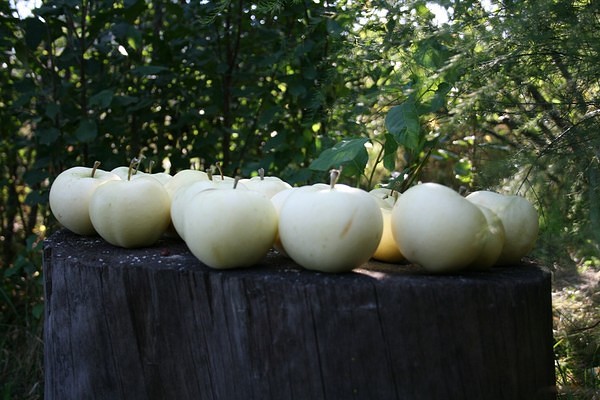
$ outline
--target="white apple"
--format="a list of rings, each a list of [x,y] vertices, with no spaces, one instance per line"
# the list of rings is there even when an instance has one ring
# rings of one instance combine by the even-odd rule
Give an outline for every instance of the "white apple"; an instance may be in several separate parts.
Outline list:
[[[135,179],[110,181],[96,189],[90,200],[89,213],[93,226],[101,237],[113,245],[128,248],[142,247],[149,246],[155,243],[167,229],[170,223],[170,197],[161,183],[151,176],[142,176]]]
[[[338,171],[333,171],[331,185],[295,190],[284,201],[279,213],[279,236],[285,252],[297,263],[307,269],[333,273],[349,271],[366,263],[374,253],[382,236],[383,220],[377,201],[367,191],[336,183]]]
[[[369,191],[369,193],[377,198],[382,200],[386,202],[389,206],[393,207],[393,206],[397,200],[399,193],[394,190],[389,188],[379,187],[380,188],[375,188]]]
[[[392,207],[387,207],[385,208],[380,208],[383,219],[383,226],[382,237],[378,246],[373,256],[373,259],[384,262],[391,263],[399,263],[405,261],[406,259],[400,250],[394,239],[392,228]]]
[[[479,208],[448,187],[435,183],[423,183],[410,188],[400,195],[392,211],[392,228],[394,238],[401,252],[408,261],[419,264],[428,271],[436,273],[457,271],[466,268],[481,254],[488,230],[486,218]]]
[[[93,168],[85,167],[72,167],[60,173],[53,182],[49,194],[49,204],[52,212],[55,217],[64,227],[77,234],[82,235],[93,235],[96,233],[89,216],[89,203],[91,196],[97,187],[111,180],[121,180],[116,174],[98,169],[100,163],[96,162]]]
[[[502,221],[493,211],[486,207],[478,205],[478,206],[485,216],[487,223],[487,234],[481,251],[477,258],[471,263],[470,267],[474,269],[487,269],[495,265],[503,249],[505,240],[505,233]]]
[[[129,167],[121,166],[113,169],[111,172],[116,174],[123,180],[134,179],[138,178],[142,176],[151,176],[156,179],[164,185],[174,177],[169,174],[164,172],[152,173],[145,172],[137,170],[132,171],[130,178],[129,175]]]
[[[282,180],[281,178],[273,176],[264,176],[264,169],[258,169],[259,176],[254,177],[247,179],[242,179],[240,182],[246,185],[247,189],[258,191],[264,193],[267,197],[272,198],[276,194],[281,191],[292,188],[290,184]]]
[[[142,176],[147,175],[145,172],[137,170],[137,164],[139,164],[138,160],[132,170],[130,167],[124,166],[120,166],[115,168],[109,171],[119,176],[120,180],[128,180],[136,178]]]
[[[222,269],[248,267],[256,264],[265,256],[271,248],[277,233],[277,214],[273,205],[268,197],[261,193],[255,191],[230,188],[231,189],[206,189],[196,194],[189,202],[186,208],[186,217],[184,223],[184,230],[185,242],[192,253],[203,263],[211,268]]]
[[[382,237],[378,246],[373,256],[374,259],[379,261],[391,263],[398,263],[406,260],[400,251],[394,239],[392,229],[391,216],[393,207],[398,197],[398,192],[388,188],[375,188],[368,192],[375,197],[379,205],[383,219],[383,228]]]
[[[189,169],[185,169],[178,172],[164,185],[171,199],[179,189],[198,181],[208,181],[209,177],[207,173],[203,171]]]
[[[148,175],[154,178],[160,182],[161,184],[166,185],[172,178],[173,180],[173,176],[165,172],[157,172],[155,173],[149,173]]]
[[[283,190],[275,194],[271,198],[272,204],[274,205],[277,212],[279,219],[279,214],[280,210],[288,196],[293,192],[299,190],[312,190],[325,189],[329,188],[329,185],[321,183],[317,183],[317,184],[301,186],[302,187],[292,187]],[[280,239],[279,234],[277,234],[273,246],[274,249],[278,251],[281,255],[287,256]]]
[[[279,219],[280,210],[285,201],[288,197],[293,191],[299,189],[294,187],[287,189],[283,190],[273,195],[270,199],[275,208]],[[273,248],[278,251],[282,255],[287,257],[287,254],[284,249],[279,236],[278,232],[273,243]]]
[[[502,252],[499,257],[496,264],[501,265],[513,264],[517,263],[532,250],[537,239],[539,228],[539,223],[537,211],[531,203],[524,197],[515,195],[505,195],[489,191],[477,191],[468,195],[466,199],[475,204],[487,207],[497,215],[502,222],[505,233],[505,240]]]
[[[159,181],[164,185],[174,177],[170,174],[165,172],[153,172],[153,168],[155,164],[155,160],[151,160],[149,164],[148,170],[147,173]]]
[[[234,181],[224,180],[200,180],[182,187],[175,192],[171,200],[171,208],[170,210],[172,223],[175,230],[180,237],[185,240],[185,230],[184,228],[188,213],[187,208],[192,199],[196,194],[208,189],[231,189],[235,186],[237,190],[248,190],[243,184],[239,182],[236,185]]]

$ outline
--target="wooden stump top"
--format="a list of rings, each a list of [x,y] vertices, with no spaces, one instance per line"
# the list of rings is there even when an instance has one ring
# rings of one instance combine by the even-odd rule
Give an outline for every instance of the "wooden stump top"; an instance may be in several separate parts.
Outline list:
[[[44,249],[44,264],[46,303],[45,346],[46,399],[205,399],[224,400],[307,399],[462,399],[555,399],[550,273],[533,263],[446,275],[432,275],[415,266],[371,262],[349,273],[329,274],[305,270],[273,251],[261,263],[248,269],[212,270],[196,260],[181,240],[165,239],[150,248],[118,249],[99,238],[81,237],[62,229],[47,239]]]
[[[472,270],[448,274],[433,274],[416,265],[408,264],[390,264],[372,260],[363,266],[348,273],[332,274],[306,270],[273,250],[259,263],[252,267],[227,270],[212,269],[204,265],[189,252],[185,243],[179,239],[165,238],[153,246],[135,249],[127,249],[113,246],[98,237],[87,237],[76,235],[66,230],[60,230],[45,240],[45,249],[74,265],[80,264],[93,268],[121,268],[138,267],[150,271],[173,270],[181,272],[196,272],[223,275],[241,276],[264,281],[275,279],[282,279],[292,282],[317,282],[321,284],[337,284],[341,282],[360,281],[389,284],[395,281],[405,283],[444,285],[454,285],[478,284],[491,285],[495,283],[501,285],[503,281],[525,285],[550,280],[551,276],[550,272],[532,262],[523,261],[520,265],[493,268],[482,271]]]

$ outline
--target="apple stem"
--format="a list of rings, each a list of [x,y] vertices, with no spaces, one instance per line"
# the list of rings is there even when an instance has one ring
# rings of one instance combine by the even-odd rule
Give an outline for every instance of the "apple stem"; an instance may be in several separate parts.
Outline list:
[[[222,168],[222,163],[220,162],[216,162],[215,165],[220,175],[222,180],[224,180],[224,176]]]
[[[258,175],[259,173],[260,180],[264,180],[265,175],[265,171],[264,168],[259,168],[258,171]]]
[[[154,166],[155,162],[154,160],[150,160],[148,168],[148,173],[151,174]]]
[[[240,176],[236,176],[234,179],[233,189],[237,189],[238,182],[239,182],[241,178]]]
[[[146,157],[142,154],[137,158],[136,157],[137,162],[134,168],[133,174],[135,175],[138,171],[141,163]]]
[[[341,172],[341,168],[339,169],[331,169],[330,172],[330,185],[331,189],[333,189],[338,179]]]
[[[211,169],[209,168],[207,168],[206,171],[208,178],[211,181],[213,181],[213,173]]]
[[[94,178],[96,171],[101,164],[101,162],[99,161],[95,161],[92,169],[91,176],[93,178]]]
[[[128,171],[128,179],[126,180],[130,181],[131,180],[131,176],[135,174],[137,171],[137,166],[139,165],[140,161],[138,158],[133,158],[130,163]]]

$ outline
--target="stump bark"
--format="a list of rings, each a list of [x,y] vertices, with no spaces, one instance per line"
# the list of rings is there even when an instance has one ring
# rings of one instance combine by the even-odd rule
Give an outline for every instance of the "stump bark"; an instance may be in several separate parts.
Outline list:
[[[555,398],[550,274],[540,267],[529,264],[449,275],[431,275],[416,267],[372,262],[350,273],[333,275],[306,271],[274,252],[254,268],[220,271],[207,268],[191,255],[182,241],[163,240],[151,248],[128,250],[114,247],[98,238],[83,238],[61,230],[46,240],[44,252],[44,275],[46,303],[44,342],[46,400],[127,399],[281,400],[286,399],[419,399],[487,399],[526,400]]]

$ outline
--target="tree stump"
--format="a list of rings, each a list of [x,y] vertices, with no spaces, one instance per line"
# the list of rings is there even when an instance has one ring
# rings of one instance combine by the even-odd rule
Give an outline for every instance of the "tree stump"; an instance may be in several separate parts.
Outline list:
[[[99,238],[80,237],[63,230],[52,235],[44,244],[45,302],[45,400],[128,399],[286,400],[291,399],[419,399],[487,399],[526,400],[555,398],[550,273],[532,264],[447,275],[430,275],[415,266],[372,262],[350,273],[335,275],[306,271],[274,252],[253,268],[221,271],[208,268],[191,255],[182,241],[164,239],[151,248],[129,250],[113,247]]]

